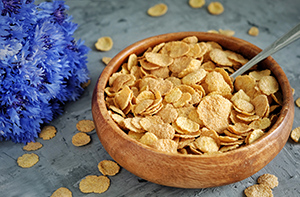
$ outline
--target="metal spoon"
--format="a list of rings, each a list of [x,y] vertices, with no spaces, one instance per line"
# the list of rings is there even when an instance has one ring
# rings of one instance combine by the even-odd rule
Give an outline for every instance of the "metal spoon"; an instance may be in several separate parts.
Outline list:
[[[235,80],[236,77],[242,74],[255,65],[272,54],[278,51],[284,47],[288,45],[293,42],[299,38],[300,38],[300,22],[298,25],[293,28],[288,32],[277,40],[262,51],[250,60],[244,65],[232,74],[229,76]]]

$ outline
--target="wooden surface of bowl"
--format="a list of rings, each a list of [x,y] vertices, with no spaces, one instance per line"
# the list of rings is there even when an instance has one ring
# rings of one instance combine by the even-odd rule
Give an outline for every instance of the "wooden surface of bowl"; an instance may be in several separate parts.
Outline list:
[[[104,99],[104,90],[111,75],[119,69],[123,62],[127,61],[129,55],[133,53],[138,55],[144,52],[148,47],[152,47],[162,42],[180,40],[185,37],[194,35],[201,41],[215,41],[225,48],[236,52],[249,59],[253,57],[261,51],[261,49],[248,42],[237,38],[208,33],[198,32],[177,32],[151,37],[135,43],[124,49],[111,60],[100,76],[94,90],[92,101],[92,111],[97,133],[100,140],[103,146],[110,155],[116,162],[127,170],[139,177],[154,183],[173,187],[188,188],[204,188],[224,185],[240,181],[256,173],[269,163],[280,151],[284,146],[288,138],[292,127],[294,115],[294,110],[293,99],[290,84],[284,72],[274,59],[269,57],[260,63],[259,66],[270,69],[279,82],[283,95],[283,104],[280,116],[276,122],[263,137],[251,144],[226,153],[214,155],[186,155],[162,153],[142,144],[131,138],[123,131],[119,127],[111,118],[107,110]]]

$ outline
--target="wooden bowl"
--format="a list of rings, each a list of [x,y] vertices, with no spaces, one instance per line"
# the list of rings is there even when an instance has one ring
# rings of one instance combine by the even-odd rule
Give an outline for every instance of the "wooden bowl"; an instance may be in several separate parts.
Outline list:
[[[185,37],[194,35],[198,37],[199,41],[215,41],[225,48],[236,52],[249,59],[253,57],[261,51],[261,49],[248,42],[237,38],[208,33],[198,32],[181,32],[161,35],[148,38],[135,43],[127,47],[114,57],[103,71],[95,87],[92,100],[92,111],[97,133],[100,140],[103,146],[113,159],[120,165],[132,173],[141,178],[151,182],[167,186],[183,188],[204,188],[224,185],[240,181],[256,173],[269,163],[280,151],[284,146],[288,138],[292,127],[294,115],[294,110],[293,99],[289,82],[285,74],[279,65],[270,57],[261,62],[259,66],[270,69],[278,81],[283,93],[283,106],[278,120],[264,136],[252,144],[222,154],[212,155],[186,155],[162,153],[142,144],[131,138],[123,131],[119,127],[111,118],[107,110],[104,99],[104,90],[111,75],[118,70],[122,63],[127,61],[129,55],[133,53],[138,55],[143,53],[148,47],[152,47],[160,43],[169,41],[180,40]]]

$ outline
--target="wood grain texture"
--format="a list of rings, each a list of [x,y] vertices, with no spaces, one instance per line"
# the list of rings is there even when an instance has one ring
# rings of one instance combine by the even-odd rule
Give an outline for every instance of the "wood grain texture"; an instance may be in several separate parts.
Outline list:
[[[281,150],[287,141],[293,123],[294,109],[291,88],[288,80],[280,66],[270,57],[263,61],[260,66],[270,69],[278,80],[283,92],[283,105],[281,114],[277,121],[264,137],[252,144],[223,154],[213,155],[182,155],[161,153],[134,140],[127,136],[109,116],[104,100],[104,90],[111,74],[117,71],[122,63],[127,60],[128,56],[133,53],[140,54],[148,48],[167,41],[180,40],[185,37],[194,35],[198,37],[199,41],[215,41],[225,48],[241,54],[248,58],[252,57],[262,50],[250,43],[240,39],[214,34],[199,32],[179,32],[155,36],[135,43],[126,48],[114,57],[104,70],[101,75],[95,87],[92,102],[92,111],[97,133],[103,146],[113,159],[126,169],[139,177],[158,184],[174,187],[187,188],[202,188],[213,187],[232,183],[243,180],[260,170],[272,160]]]

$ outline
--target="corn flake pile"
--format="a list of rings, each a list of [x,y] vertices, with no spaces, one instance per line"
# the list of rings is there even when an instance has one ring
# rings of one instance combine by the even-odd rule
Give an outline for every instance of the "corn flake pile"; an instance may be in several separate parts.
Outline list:
[[[107,107],[112,118],[129,136],[146,145],[161,151],[173,153],[188,154],[208,154],[226,152],[251,143],[263,136],[277,119],[282,103],[282,97],[277,80],[272,76],[270,70],[253,70],[244,75],[237,77],[234,84],[229,75],[249,61],[239,54],[222,48],[217,42],[201,42],[194,36],[189,36],[180,41],[173,41],[159,44],[147,50],[139,57],[135,54],[130,55],[127,62],[122,65],[120,71],[115,73],[109,78],[108,85],[105,89],[106,95],[105,99]]]
[[[115,162],[110,160],[104,160],[100,162],[99,161],[98,167],[99,171],[104,175],[96,176],[98,175],[89,175],[82,179],[79,184],[79,188],[82,193],[103,193],[108,190],[109,187],[111,182],[108,176],[113,176],[119,173],[120,169],[119,165]]]
[[[268,197],[273,197],[273,194],[272,189],[273,189],[278,186],[278,179],[275,175],[269,174],[262,174],[257,180],[257,184],[255,184],[249,187],[244,190],[244,195],[245,193],[246,197],[263,197],[261,196]]]

